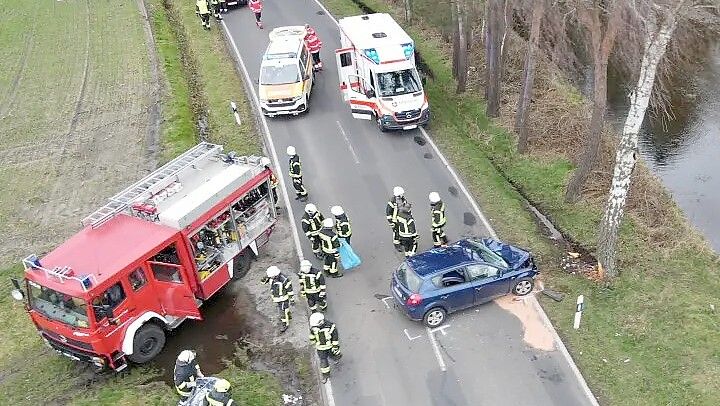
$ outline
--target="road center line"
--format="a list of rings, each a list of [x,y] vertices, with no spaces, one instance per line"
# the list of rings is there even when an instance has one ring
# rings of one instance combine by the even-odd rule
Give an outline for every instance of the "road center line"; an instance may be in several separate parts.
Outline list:
[[[335,121],[342,134],[345,141],[348,146],[351,153],[356,163],[359,164],[360,162],[358,157],[353,147],[350,142],[349,138],[348,138],[346,133],[341,124],[339,121]]]
[[[447,371],[447,368],[434,335],[433,331],[428,327],[426,327],[428,337],[430,340],[437,360],[441,370],[443,372]]]

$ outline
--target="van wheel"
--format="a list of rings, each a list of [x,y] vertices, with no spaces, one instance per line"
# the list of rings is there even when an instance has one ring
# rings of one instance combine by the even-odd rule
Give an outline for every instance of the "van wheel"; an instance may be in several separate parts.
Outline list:
[[[129,360],[137,364],[143,364],[149,362],[159,354],[164,347],[166,339],[164,329],[153,323],[149,323],[144,325],[137,331],[133,340],[133,354],[127,356]]]
[[[445,320],[446,316],[446,311],[440,307],[436,307],[428,311],[424,316],[423,321],[425,325],[432,328],[440,326]]]
[[[522,278],[517,281],[513,287],[512,291],[514,295],[520,296],[524,296],[532,292],[534,286],[534,282],[532,278]]]
[[[243,278],[248,272],[255,257],[254,253],[250,248],[246,248],[239,254],[234,258],[233,267],[233,279],[236,280]]]

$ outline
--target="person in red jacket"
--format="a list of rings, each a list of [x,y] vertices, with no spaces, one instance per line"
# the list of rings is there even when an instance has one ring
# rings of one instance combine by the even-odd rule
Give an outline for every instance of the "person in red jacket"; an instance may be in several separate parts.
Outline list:
[[[262,1],[262,0],[249,0],[248,5],[251,11],[255,14],[256,24],[260,29],[264,28],[261,21]]]
[[[322,63],[320,59],[320,50],[322,46],[322,43],[317,35],[316,31],[308,24],[305,25],[306,33],[304,39],[307,46],[312,56],[314,62],[313,66],[315,70],[322,70]]]

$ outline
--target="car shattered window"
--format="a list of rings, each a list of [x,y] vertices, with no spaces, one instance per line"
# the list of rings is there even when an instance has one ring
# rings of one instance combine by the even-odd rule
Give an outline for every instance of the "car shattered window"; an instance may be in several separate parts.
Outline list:
[[[419,77],[415,69],[408,69],[400,71],[377,73],[379,94],[383,97],[389,97],[418,92],[422,89]]]

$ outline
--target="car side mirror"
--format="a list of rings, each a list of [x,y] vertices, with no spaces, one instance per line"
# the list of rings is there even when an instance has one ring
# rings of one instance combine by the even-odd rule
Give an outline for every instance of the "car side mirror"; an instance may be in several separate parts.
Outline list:
[[[426,76],[423,75],[421,78],[421,82],[423,86],[425,86],[427,82],[427,80]]]
[[[368,89],[365,94],[367,98],[374,98],[376,96],[374,90],[370,89]]]
[[[24,301],[24,294],[19,281],[15,278],[11,278],[11,282],[14,288],[14,289],[11,290],[11,295],[15,300],[20,301]]]

